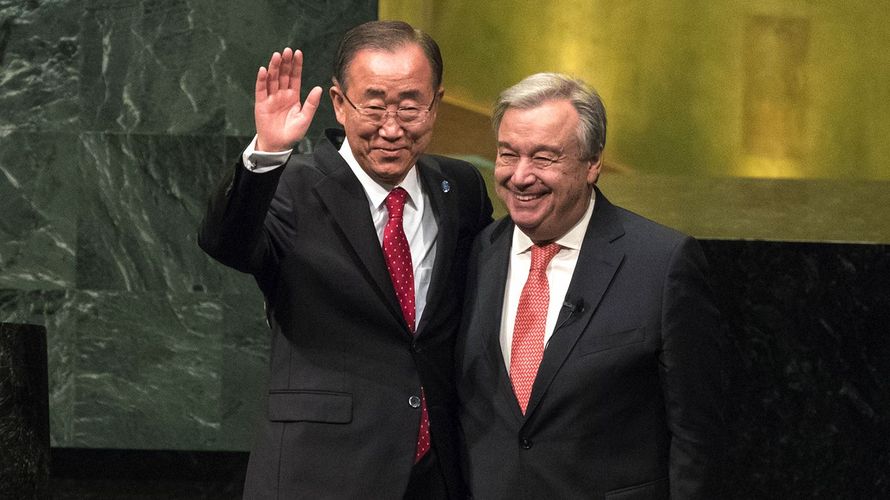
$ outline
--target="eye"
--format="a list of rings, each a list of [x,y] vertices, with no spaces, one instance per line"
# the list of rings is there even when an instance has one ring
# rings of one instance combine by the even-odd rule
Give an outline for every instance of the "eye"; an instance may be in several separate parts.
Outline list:
[[[502,164],[511,165],[518,163],[519,156],[512,152],[507,151],[498,152],[498,159]]]
[[[398,109],[398,115],[402,120],[407,121],[412,121],[418,118],[421,114],[423,110],[419,108],[415,107],[402,107]]]
[[[368,105],[361,108],[360,109],[361,114],[373,121],[378,121],[382,120],[386,112],[386,108],[381,106],[373,105]]]

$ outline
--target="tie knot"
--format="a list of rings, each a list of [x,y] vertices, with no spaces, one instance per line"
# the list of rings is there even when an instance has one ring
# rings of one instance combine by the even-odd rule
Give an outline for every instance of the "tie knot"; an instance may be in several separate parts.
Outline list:
[[[531,270],[541,271],[545,270],[552,258],[560,251],[562,247],[556,243],[552,243],[542,246],[532,245]]]
[[[403,188],[397,187],[390,192],[386,197],[385,202],[390,218],[396,217],[401,218],[403,213],[404,205],[406,201],[408,194]]]

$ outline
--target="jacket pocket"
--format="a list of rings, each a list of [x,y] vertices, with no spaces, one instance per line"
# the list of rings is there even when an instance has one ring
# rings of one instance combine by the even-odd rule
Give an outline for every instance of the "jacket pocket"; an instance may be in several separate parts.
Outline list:
[[[586,335],[581,338],[577,346],[578,354],[582,356],[606,350],[637,343],[641,343],[645,341],[645,326],[633,329],[625,330],[619,332],[606,334]]]
[[[668,500],[670,496],[668,478],[663,478],[657,480],[608,492],[604,495],[606,500]]]
[[[287,391],[270,391],[268,395],[268,419],[277,422],[295,422],[299,421],[329,423],[349,423],[352,419],[352,395],[348,393],[316,391],[308,391],[291,390]]]

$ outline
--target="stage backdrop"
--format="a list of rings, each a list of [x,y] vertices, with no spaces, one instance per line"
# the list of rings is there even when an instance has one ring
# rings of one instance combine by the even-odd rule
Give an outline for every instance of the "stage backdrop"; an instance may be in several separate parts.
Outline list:
[[[444,42],[448,94],[439,116],[439,152],[469,156],[490,176],[486,103],[472,101],[471,89],[490,101],[493,87],[513,83],[521,74],[546,69],[543,51],[565,46],[562,69],[594,77],[612,114],[602,190],[614,202],[699,237],[712,264],[714,286],[726,323],[725,359],[731,470],[729,498],[887,498],[890,493],[890,336],[890,183],[887,172],[886,52],[887,26],[881,4],[769,0],[748,4],[654,1],[484,2],[401,2],[405,18],[416,15]],[[220,471],[226,495],[208,494],[205,498],[239,498],[244,456],[261,409],[269,339],[260,296],[251,279],[211,261],[196,246],[195,233],[210,191],[252,135],[252,81],[273,50],[289,45],[305,49],[307,85],[327,85],[336,41],[348,27],[378,16],[377,1],[55,0],[0,3],[0,322],[45,324],[48,335],[50,424],[56,474],[84,484],[55,489],[80,499],[102,489],[89,478],[118,476],[141,466],[145,480],[95,498],[180,498],[161,491],[160,475],[179,485],[202,478],[201,470]],[[326,98],[305,148],[311,148],[323,128],[335,124]],[[495,57],[506,52],[533,55],[517,62]],[[817,112],[800,118],[800,103]]]

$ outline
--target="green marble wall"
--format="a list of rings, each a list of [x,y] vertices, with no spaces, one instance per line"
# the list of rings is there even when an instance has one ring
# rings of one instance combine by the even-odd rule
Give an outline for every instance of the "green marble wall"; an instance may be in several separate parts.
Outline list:
[[[259,293],[250,278],[214,263],[197,248],[195,234],[209,191],[252,134],[252,77],[271,52],[288,44],[305,50],[308,85],[326,85],[337,38],[350,26],[377,16],[377,1],[281,2],[182,0],[0,1],[0,321],[41,324],[47,326],[52,446],[63,447],[209,450],[241,450],[249,448],[266,370],[268,339]],[[321,109],[310,138],[335,123],[328,101]]]

